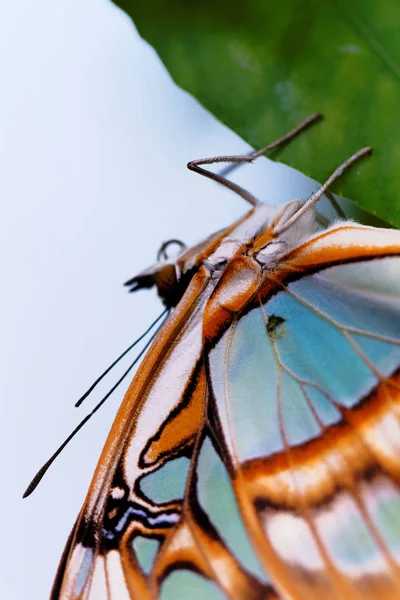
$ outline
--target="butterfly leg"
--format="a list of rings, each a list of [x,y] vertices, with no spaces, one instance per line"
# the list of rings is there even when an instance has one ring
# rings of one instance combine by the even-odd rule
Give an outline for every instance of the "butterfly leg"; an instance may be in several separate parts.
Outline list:
[[[230,181],[224,175],[211,172],[201,167],[201,165],[220,163],[233,163],[237,164],[244,163],[250,163],[267,152],[283,146],[322,117],[321,113],[316,113],[308,118],[288,133],[261,149],[244,155],[223,156],[193,160],[188,163],[187,167],[191,170],[211,179],[232,190],[248,202],[253,206],[256,206],[261,202],[249,192],[237,184]]]

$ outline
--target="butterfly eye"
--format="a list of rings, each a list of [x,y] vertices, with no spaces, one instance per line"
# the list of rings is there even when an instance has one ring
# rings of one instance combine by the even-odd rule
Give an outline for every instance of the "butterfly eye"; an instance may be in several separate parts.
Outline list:
[[[134,292],[141,289],[156,287],[159,295],[168,309],[177,305],[185,290],[185,286],[182,282],[181,272],[176,262],[182,255],[183,250],[186,250],[186,245],[181,241],[174,238],[163,243],[160,248],[157,255],[157,262],[123,284],[130,287],[130,292]],[[169,248],[174,245],[179,247],[178,253],[177,251],[168,252]]]
[[[171,246],[178,246],[179,250],[177,251],[179,252],[187,248],[186,244],[180,240],[176,239],[170,239],[162,244],[157,254],[157,261],[163,260],[167,260],[173,256],[178,253],[173,251],[169,253],[168,250]]]

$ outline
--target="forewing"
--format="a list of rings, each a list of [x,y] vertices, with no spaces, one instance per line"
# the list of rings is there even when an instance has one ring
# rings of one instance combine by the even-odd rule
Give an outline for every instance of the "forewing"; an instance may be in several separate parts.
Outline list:
[[[400,384],[400,236],[395,232],[347,226],[326,233],[293,252],[266,276],[265,285],[242,313],[233,316],[218,340],[213,341],[207,358],[210,393],[209,411],[223,471],[218,480],[229,478],[253,555],[251,570],[260,576],[260,567],[283,597],[301,599],[368,599],[400,597]],[[199,453],[198,476],[200,481],[211,481],[218,459],[200,460],[214,450],[205,441]],[[218,521],[214,498],[207,508],[210,521],[227,543],[230,535],[229,517]],[[244,546],[235,541],[231,551],[239,557]],[[198,494],[213,494],[212,483]]]
[[[152,562],[180,520],[187,467],[197,432],[203,420],[204,404],[204,369],[202,365],[202,314],[204,304],[209,294],[207,277],[203,271],[195,276],[179,306],[170,317],[157,337],[137,373],[118,412],[94,475],[85,503],[68,542],[59,570],[52,594],[53,598],[110,600],[152,597],[159,583],[148,578]],[[159,476],[165,466],[165,476]],[[159,486],[162,479],[168,482]]]

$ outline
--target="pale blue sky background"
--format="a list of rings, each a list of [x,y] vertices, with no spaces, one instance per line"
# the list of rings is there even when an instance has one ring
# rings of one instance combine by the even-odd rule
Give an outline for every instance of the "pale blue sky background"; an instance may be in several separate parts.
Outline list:
[[[186,163],[192,158],[245,151],[246,144],[207,113],[194,99],[175,87],[154,51],[139,38],[130,20],[107,0],[0,0],[0,186],[1,210],[0,233],[3,291],[1,297],[1,426],[0,447],[2,482],[1,491],[0,598],[10,600],[42,600],[47,597],[66,538],[82,503],[98,456],[123,393],[117,392],[62,455],[32,497],[22,502],[21,496],[30,478],[94,404],[94,399],[80,409],[73,409],[74,401],[119,352],[134,340],[160,312],[160,303],[153,291],[130,296],[120,284],[153,261],[161,241],[175,236],[190,243],[229,223],[247,208],[235,195],[186,170]],[[257,164],[243,169],[235,177],[263,200],[275,203],[310,194],[310,181],[262,158]],[[97,394],[108,389],[117,378],[116,372]]]

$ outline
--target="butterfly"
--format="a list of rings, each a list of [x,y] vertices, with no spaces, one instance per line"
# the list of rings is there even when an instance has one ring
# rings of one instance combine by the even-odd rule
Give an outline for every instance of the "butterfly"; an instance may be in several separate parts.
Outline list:
[[[343,220],[326,227],[319,226],[315,205],[341,172],[370,151],[366,147],[342,164],[309,200],[294,200],[279,208],[265,205],[225,177],[205,170],[201,165],[217,162],[246,162],[290,140],[319,117],[313,116],[281,139],[250,155],[193,161],[188,167],[228,186],[251,204],[251,209],[236,222],[189,249],[180,244],[178,254],[169,256],[166,243],[161,249],[158,262],[127,282],[131,290],[156,287],[168,311],[121,404],[100,458],[84,504],[68,539],[52,591],[52,600],[208,599],[366,600],[400,598],[400,231],[369,227]]]

